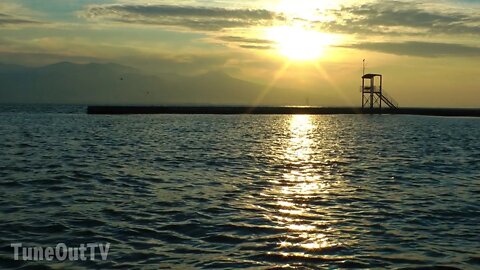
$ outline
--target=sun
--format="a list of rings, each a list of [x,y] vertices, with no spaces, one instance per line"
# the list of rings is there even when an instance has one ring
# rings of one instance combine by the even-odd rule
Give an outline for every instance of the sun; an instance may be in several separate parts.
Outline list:
[[[275,43],[275,47],[279,54],[293,61],[303,61],[314,60],[322,57],[326,47],[334,43],[333,37],[331,35],[312,30],[306,29],[300,26],[276,26],[278,27],[273,27],[266,30],[266,38],[274,42]]]

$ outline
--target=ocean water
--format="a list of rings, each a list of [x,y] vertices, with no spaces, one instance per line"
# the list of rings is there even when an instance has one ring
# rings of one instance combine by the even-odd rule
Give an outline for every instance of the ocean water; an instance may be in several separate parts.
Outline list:
[[[85,107],[51,106],[0,106],[0,269],[406,269],[434,269],[441,266],[453,269],[480,269],[480,119],[409,116],[370,116],[348,115],[318,116],[297,115],[291,116],[240,116],[176,115],[97,116],[85,115]],[[104,261],[27,262],[14,260],[11,243],[45,247],[63,243],[72,246],[91,242],[111,243],[108,259]]]

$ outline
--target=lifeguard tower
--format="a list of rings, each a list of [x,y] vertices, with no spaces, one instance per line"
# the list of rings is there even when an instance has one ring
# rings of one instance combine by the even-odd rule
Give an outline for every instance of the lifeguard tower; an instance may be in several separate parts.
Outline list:
[[[398,104],[390,97],[388,97],[383,89],[383,76],[380,74],[376,74],[371,73],[362,75],[362,84],[361,88],[362,96],[362,111],[381,111],[384,104],[385,104],[391,109],[398,109]]]

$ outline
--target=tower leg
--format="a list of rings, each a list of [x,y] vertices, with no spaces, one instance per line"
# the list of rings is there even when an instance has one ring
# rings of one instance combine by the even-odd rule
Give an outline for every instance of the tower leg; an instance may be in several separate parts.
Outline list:
[[[366,79],[362,78],[362,90],[361,88],[362,94],[362,110],[365,109],[365,80]]]
[[[372,110],[373,112],[374,106],[374,91],[375,87],[374,78],[372,78],[370,83],[371,88],[370,91],[370,110]]]

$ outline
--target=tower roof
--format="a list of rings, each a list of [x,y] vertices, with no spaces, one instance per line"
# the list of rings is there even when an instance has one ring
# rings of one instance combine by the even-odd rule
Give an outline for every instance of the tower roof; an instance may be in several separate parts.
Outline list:
[[[367,78],[370,79],[376,77],[380,77],[383,75],[379,74],[372,74],[371,73],[363,75],[362,79],[363,78]]]

